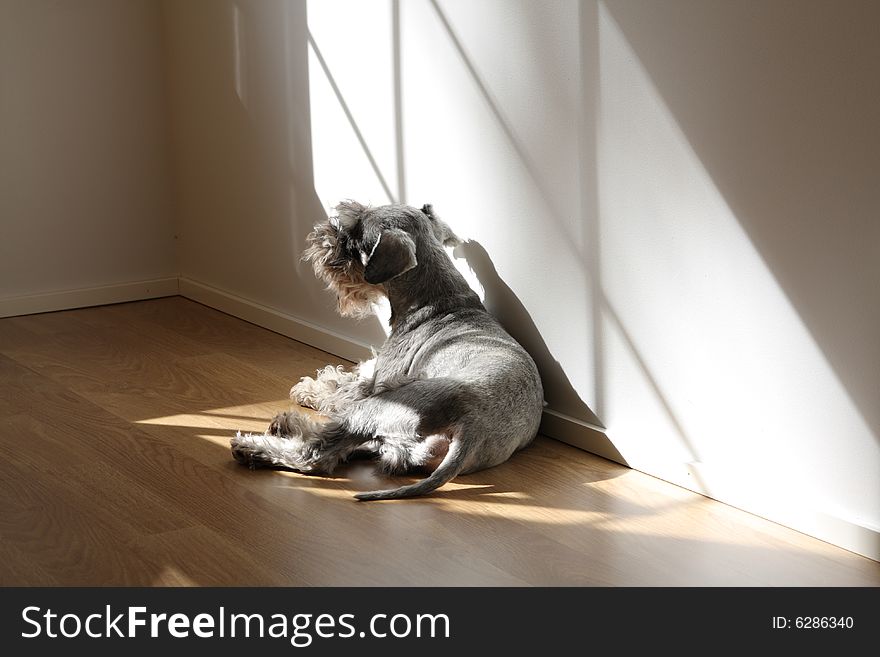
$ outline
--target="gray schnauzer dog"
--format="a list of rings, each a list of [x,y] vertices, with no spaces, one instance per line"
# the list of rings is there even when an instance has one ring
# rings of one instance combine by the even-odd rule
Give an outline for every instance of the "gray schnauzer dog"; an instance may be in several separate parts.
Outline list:
[[[393,499],[426,494],[458,476],[502,463],[533,440],[538,430],[543,406],[543,389],[533,358],[490,315],[453,264],[444,248],[462,243],[428,205],[420,209],[402,205],[371,207],[348,201],[336,207],[338,215],[314,227],[304,258],[312,262],[316,274],[337,296],[339,313],[350,317],[371,314],[374,301],[386,295],[391,305],[391,333],[373,360],[361,363],[350,371],[328,365],[314,378],[304,378],[291,389],[291,399],[326,416],[322,422],[297,412],[278,413],[264,435],[237,435],[232,441],[233,458],[246,465],[282,468],[325,475],[357,452],[369,451],[387,473],[430,472],[424,480],[394,489],[360,493],[354,496],[361,500]]]

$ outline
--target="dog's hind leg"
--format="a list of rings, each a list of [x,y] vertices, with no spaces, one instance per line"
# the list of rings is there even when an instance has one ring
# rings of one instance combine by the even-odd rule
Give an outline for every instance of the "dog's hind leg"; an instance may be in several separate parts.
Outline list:
[[[358,500],[367,501],[397,499],[424,495],[433,491],[450,481],[465,470],[469,450],[463,443],[459,435],[453,435],[450,441],[448,450],[437,468],[426,478],[418,482],[393,489],[364,492],[354,495]]]
[[[347,371],[341,366],[329,365],[317,371],[316,378],[304,377],[290,389],[290,398],[301,406],[312,409],[324,414],[331,415],[339,411],[342,407],[368,395],[372,387],[372,360],[357,366],[351,371]]]
[[[432,472],[427,478],[414,484],[387,491],[376,491],[355,495],[360,500],[388,499],[421,495],[432,491],[474,466],[474,449],[479,440],[465,430],[468,424],[468,409],[473,407],[473,397],[469,388],[451,378],[419,379],[368,398],[352,406],[345,416],[345,426],[349,432],[380,437],[379,456],[380,465],[386,472],[406,472],[418,468]]]
[[[320,421],[298,412],[281,412],[275,418],[263,435],[243,434],[232,439],[232,452],[236,460],[251,467],[283,467],[311,473],[328,473],[364,445],[375,445],[382,469],[387,472],[401,473],[425,464],[429,457],[420,434],[424,418],[405,393],[400,388],[364,398],[355,398],[335,409],[329,420]]]
[[[232,455],[237,461],[252,468],[263,467],[286,468],[309,473],[330,474],[338,463],[348,458],[364,441],[361,436],[350,434],[340,422],[334,420],[321,422],[296,412],[285,412],[276,416],[265,434],[239,434],[231,440]]]
[[[232,441],[233,456],[240,462],[251,467],[283,467],[314,474],[329,473],[363,445],[376,443],[381,467],[384,471],[399,473],[418,468],[435,469],[428,478],[419,483],[393,490],[359,494],[358,499],[386,499],[424,494],[442,485],[471,466],[473,445],[462,445],[463,408],[468,405],[469,392],[457,382],[447,379],[429,379],[409,382],[398,387],[348,404],[328,421],[320,422],[295,412],[280,413],[274,420],[265,435],[238,435]]]

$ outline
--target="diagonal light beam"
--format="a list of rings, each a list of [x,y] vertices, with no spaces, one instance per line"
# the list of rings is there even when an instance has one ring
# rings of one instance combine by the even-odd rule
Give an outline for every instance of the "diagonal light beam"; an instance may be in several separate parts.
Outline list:
[[[320,50],[317,46],[310,31],[308,31],[308,42],[325,75],[327,80],[333,91],[335,96],[375,174],[388,198],[391,203],[398,203],[398,199],[396,198],[381,171],[367,144],[365,139],[339,89]]]

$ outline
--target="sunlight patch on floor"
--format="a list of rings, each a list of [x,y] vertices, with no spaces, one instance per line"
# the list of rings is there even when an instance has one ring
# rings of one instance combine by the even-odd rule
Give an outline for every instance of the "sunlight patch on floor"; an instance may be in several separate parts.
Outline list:
[[[137,424],[159,425],[168,426],[187,427],[197,429],[219,429],[227,431],[233,431],[264,432],[268,421],[260,419],[252,419],[216,417],[199,414],[180,414],[148,419],[138,421]]]
[[[199,583],[183,574],[179,569],[172,565],[166,565],[156,577],[151,586],[179,586],[194,587],[199,586]]]
[[[234,434],[224,435],[198,434],[197,437],[224,448],[225,449],[230,449],[230,441]]]
[[[274,415],[281,411],[288,410],[292,403],[288,400],[279,400],[255,404],[209,409],[193,413],[177,414],[139,420],[135,423],[140,424],[186,427],[197,429],[218,429],[226,431],[238,431],[262,433],[267,427]]]
[[[288,399],[279,399],[259,403],[234,406],[211,409],[207,409],[200,412],[206,415],[239,418],[251,418],[269,422],[274,415],[278,412],[291,409],[292,402]]]

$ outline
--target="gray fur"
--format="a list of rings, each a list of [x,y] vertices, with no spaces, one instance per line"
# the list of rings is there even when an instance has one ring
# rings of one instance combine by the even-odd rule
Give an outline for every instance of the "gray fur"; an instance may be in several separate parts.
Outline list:
[[[304,257],[312,262],[316,273],[337,296],[340,313],[355,316],[367,314],[381,294],[388,297],[391,307],[391,332],[375,359],[348,371],[330,365],[292,386],[292,399],[327,416],[321,422],[292,411],[277,415],[264,435],[237,435],[232,441],[233,457],[250,466],[284,467],[311,473],[330,473],[356,451],[370,450],[387,473],[402,473],[420,469],[432,473],[421,482],[391,490],[359,493],[358,500],[379,500],[421,495],[432,491],[459,475],[498,465],[532,441],[539,427],[543,403],[542,385],[533,360],[485,309],[443,249],[461,242],[429,205],[420,209],[399,205],[374,208],[348,201],[337,206],[338,216],[314,227]]]

